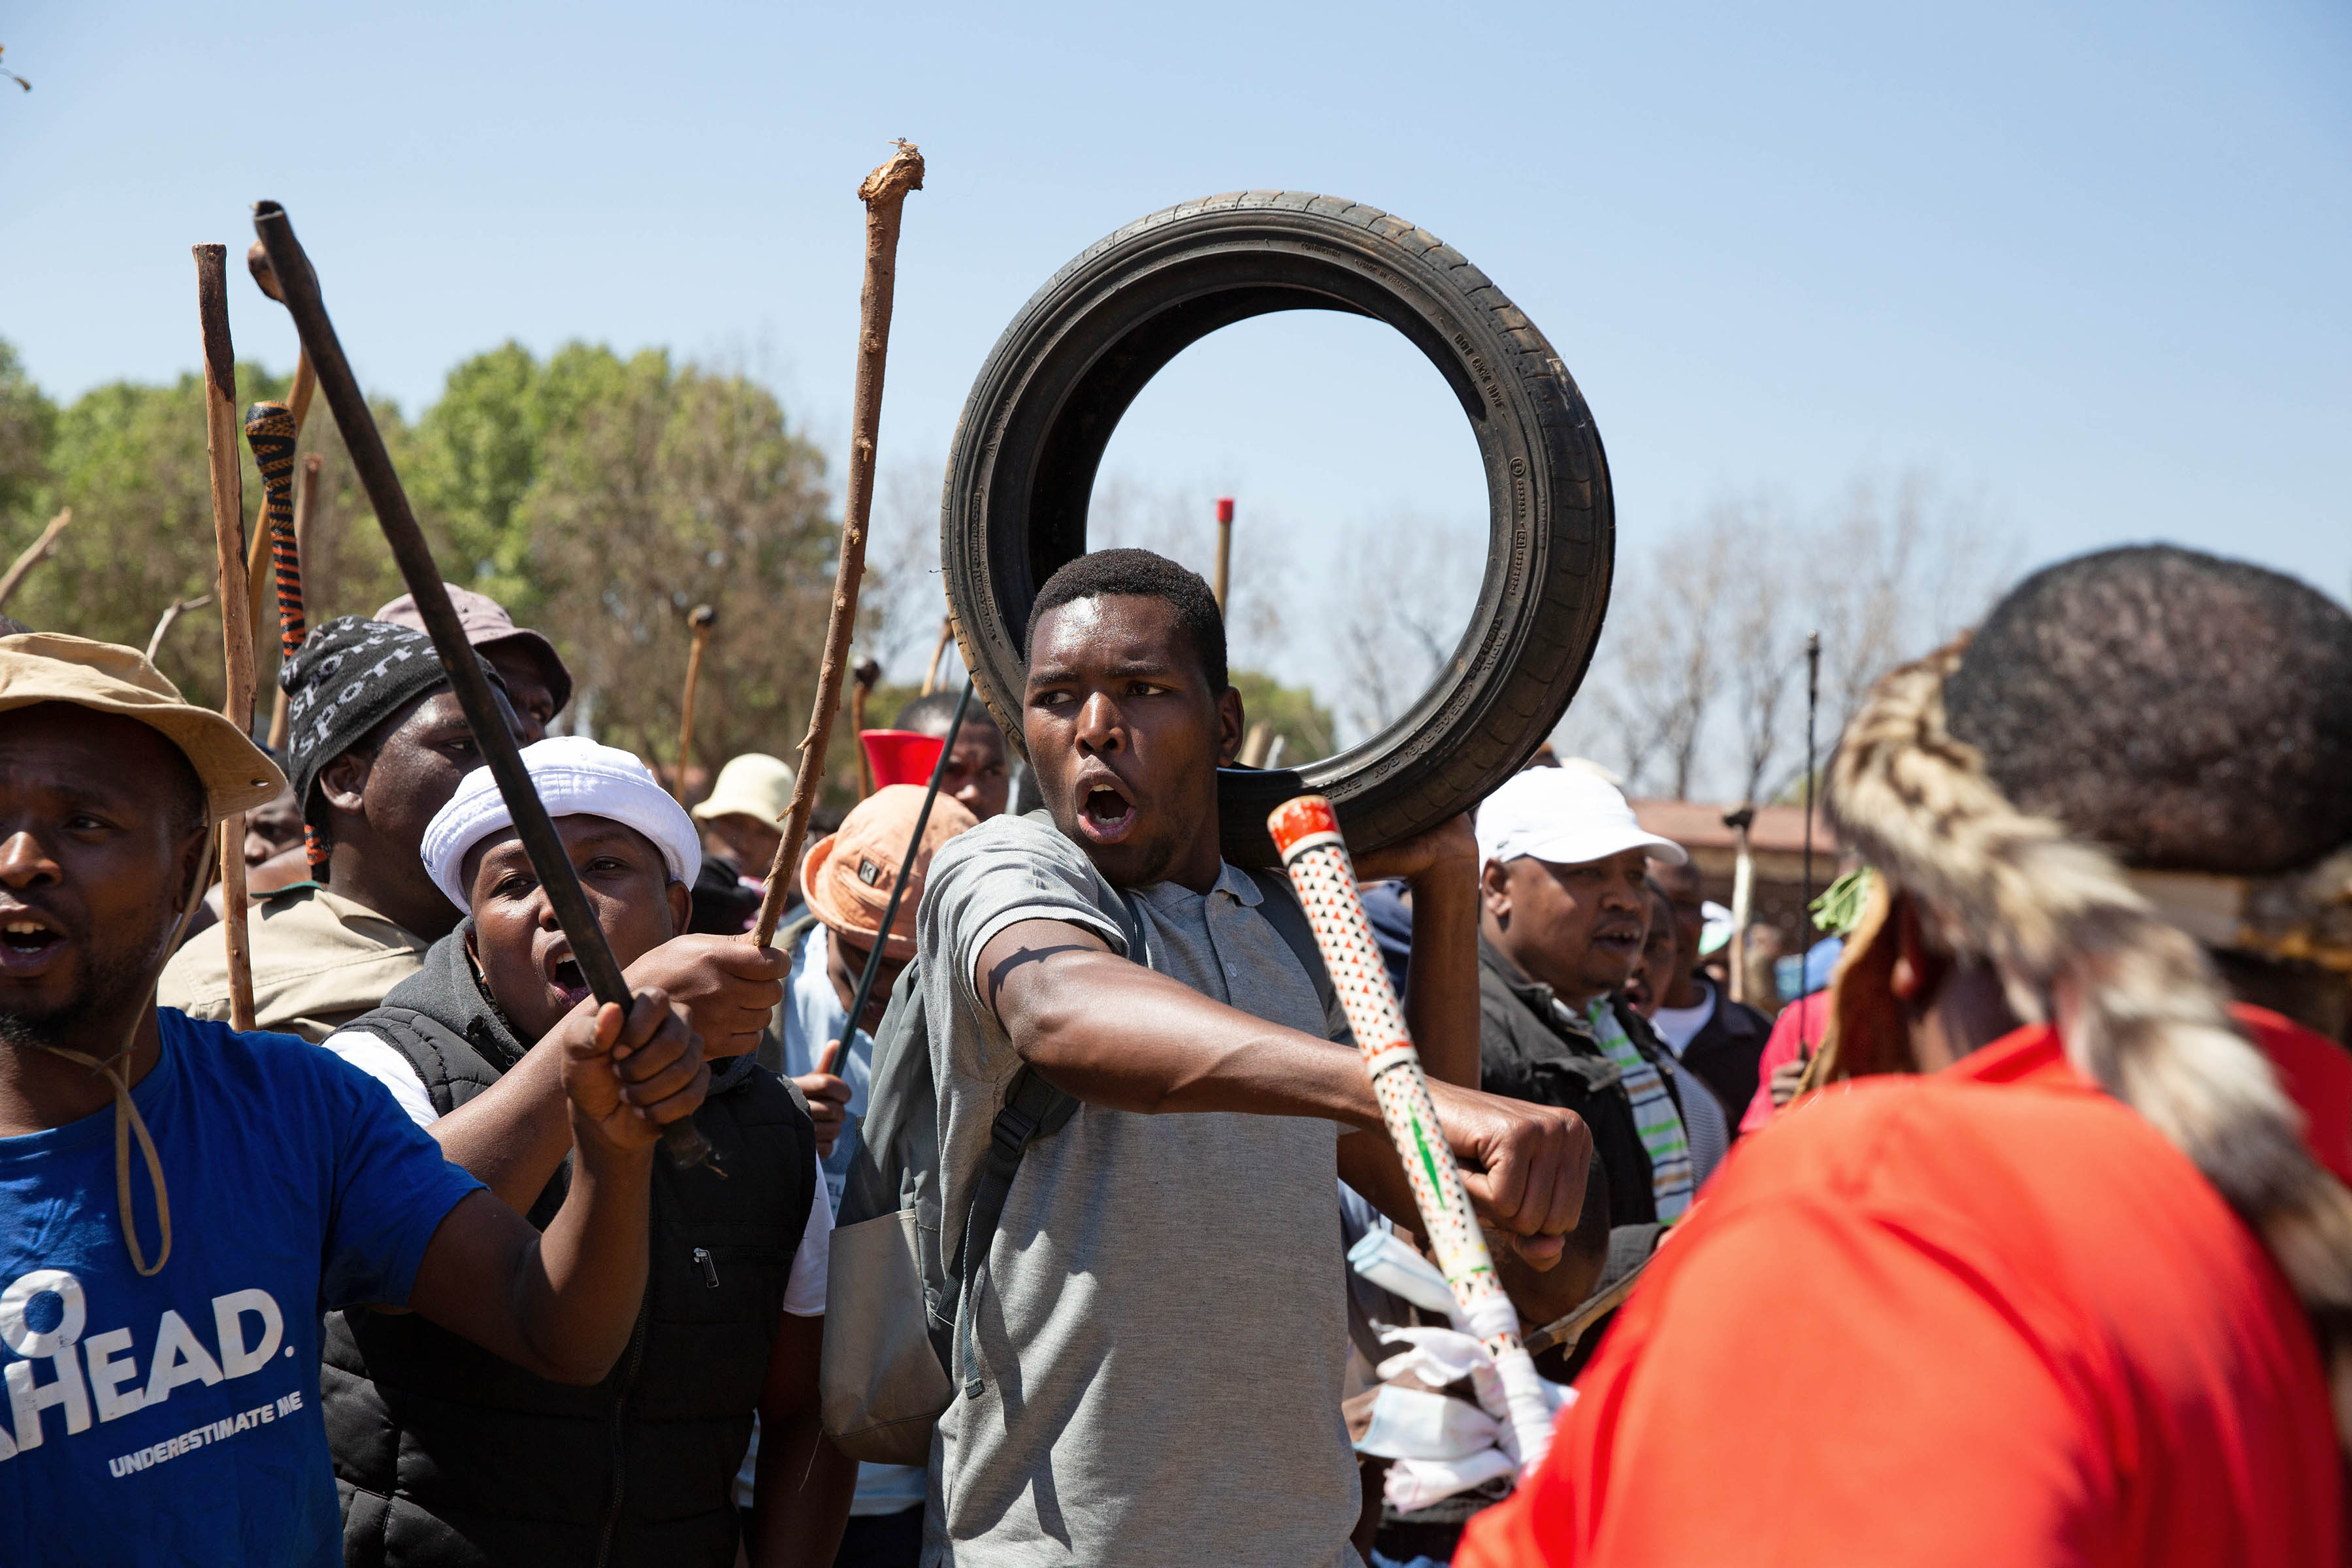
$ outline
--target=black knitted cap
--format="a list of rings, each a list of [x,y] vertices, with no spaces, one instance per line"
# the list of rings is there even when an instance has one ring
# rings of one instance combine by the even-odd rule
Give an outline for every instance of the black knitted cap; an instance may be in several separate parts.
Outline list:
[[[306,821],[314,821],[312,789],[321,771],[415,698],[447,683],[430,638],[423,631],[344,616],[312,628],[293,658],[280,666],[279,683],[289,695],[288,773]],[[499,685],[494,670],[477,655],[478,663],[494,685]]]

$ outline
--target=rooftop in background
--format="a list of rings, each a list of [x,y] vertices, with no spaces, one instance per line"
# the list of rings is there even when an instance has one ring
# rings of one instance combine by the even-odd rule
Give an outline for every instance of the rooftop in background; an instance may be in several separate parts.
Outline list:
[[[1675,840],[1695,854],[1702,850],[1737,851],[1737,835],[1724,823],[1724,816],[1737,807],[1731,805],[1678,800],[1638,799],[1631,802],[1643,829]],[[1789,805],[1759,805],[1749,835],[1751,851],[1756,854],[1780,853],[1802,856],[1804,809]],[[1814,813],[1813,849],[1817,860],[1834,860],[1840,846],[1824,815],[1817,807]]]

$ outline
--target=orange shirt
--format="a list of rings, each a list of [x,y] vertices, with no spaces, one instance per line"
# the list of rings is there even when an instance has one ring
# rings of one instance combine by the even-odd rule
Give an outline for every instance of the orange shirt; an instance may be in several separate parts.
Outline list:
[[[1456,1568],[1544,1563],[2303,1565],[2343,1561],[2343,1507],[2336,1446],[2315,1342],[2290,1289],[2257,1239],[2188,1162],[2136,1114],[2078,1078],[2047,1026],[2021,1030],[1936,1077],[1860,1079],[1801,1103],[1740,1144],[1612,1328],[1535,1479],[1472,1521]]]

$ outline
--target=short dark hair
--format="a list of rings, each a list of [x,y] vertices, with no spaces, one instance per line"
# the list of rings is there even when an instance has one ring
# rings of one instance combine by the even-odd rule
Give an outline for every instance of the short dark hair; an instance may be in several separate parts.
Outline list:
[[[0,637],[30,634],[34,629],[19,620],[0,613]]]
[[[903,731],[934,727],[943,732],[952,721],[961,694],[959,690],[942,689],[912,700],[900,709],[893,726]],[[966,709],[963,724],[966,729],[983,727],[994,730],[996,725],[984,703],[975,700]]]
[[[1945,687],[1950,733],[1980,750],[1990,776],[2021,809],[2049,816],[2137,866],[2252,876],[2303,865],[2352,837],[2352,615],[2302,581],[2256,566],[2170,546],[2134,546],[2082,556],[2030,576],[1991,610]]]
[[[1229,685],[1224,625],[1217,602],[1205,582],[1196,574],[1153,552],[1133,548],[1118,548],[1089,552],[1066,563],[1048,578],[1031,610],[1024,644],[1024,658],[1040,619],[1049,611],[1083,599],[1110,596],[1150,597],[1169,604],[1191,641],[1213,694],[1221,694]]]

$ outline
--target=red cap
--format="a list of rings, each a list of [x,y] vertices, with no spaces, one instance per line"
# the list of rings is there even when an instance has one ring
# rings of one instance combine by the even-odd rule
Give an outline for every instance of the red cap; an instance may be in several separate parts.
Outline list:
[[[898,730],[866,730],[859,732],[878,790],[896,784],[927,784],[945,744],[943,736]]]
[[[1230,497],[1223,497],[1216,500],[1216,521],[1221,523],[1229,523],[1233,521],[1234,512],[1234,500]]]

